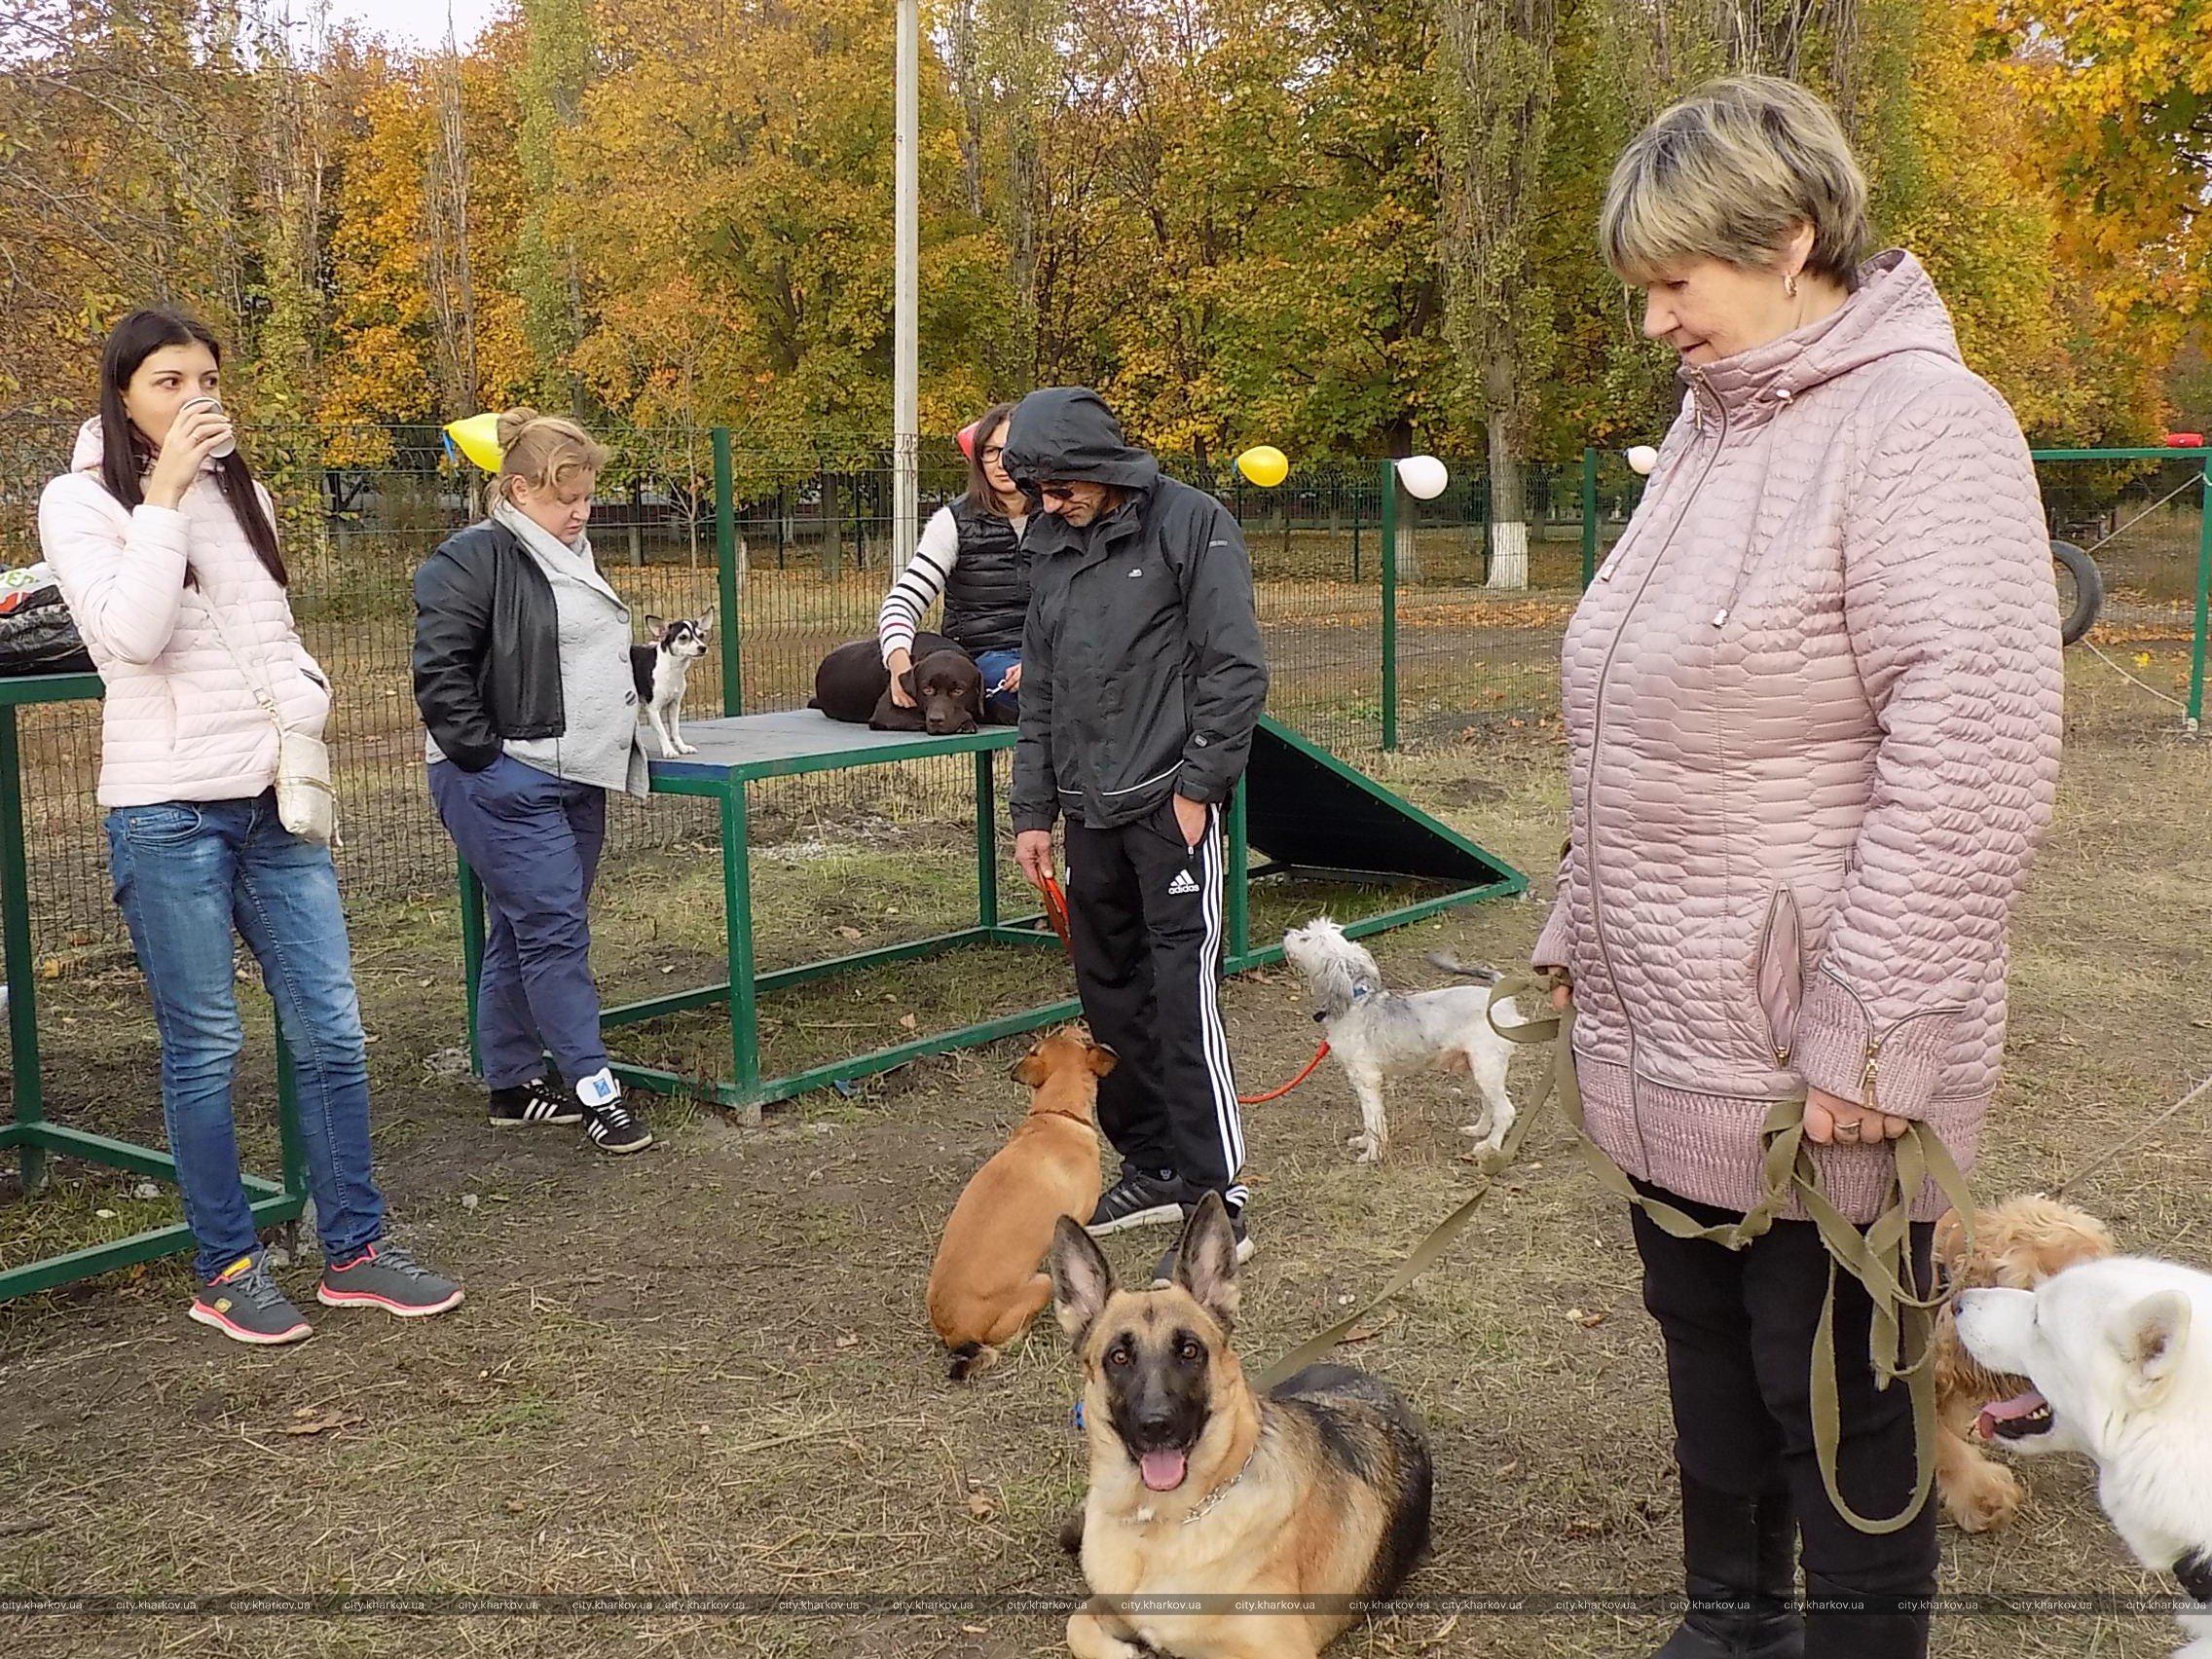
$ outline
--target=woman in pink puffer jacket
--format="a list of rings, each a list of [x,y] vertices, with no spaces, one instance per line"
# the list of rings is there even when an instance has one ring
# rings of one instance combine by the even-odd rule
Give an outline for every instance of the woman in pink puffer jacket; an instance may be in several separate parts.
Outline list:
[[[1644,331],[1678,351],[1685,396],[1640,508],[1569,624],[1563,665],[1572,825],[1555,907],[1531,959],[1571,977],[1577,1074],[1592,1138],[1641,1189],[1711,1226],[1739,1218],[1761,1197],[1760,1125],[1774,1104],[1800,1094],[1825,1191],[1854,1222],[1876,1215],[1907,1120],[1926,1123],[1965,1165],[1997,1084],[2004,1035],[2007,921],[2055,795],[2063,683],[2052,564],[2035,476],[2019,427],[2000,395],[1963,365],[1946,311],[1923,268],[1902,250],[1862,264],[1865,183],[1828,108],[1790,83],[1755,78],[1716,83],[1659,116],[1615,166],[1601,240],[1611,269],[1647,293]],[[1741,1252],[1666,1234],[1635,1209],[1646,1304],[1663,1330],[1677,1436],[1688,1591],[1696,1605],[1662,1659],[1924,1654],[1929,1621],[1897,1604],[1935,1589],[1935,1507],[1886,1536],[1856,1531],[1831,1505],[1815,1465],[1808,1356],[1827,1283],[1827,1257],[1810,1221],[1787,1218]],[[1914,1430],[1905,1387],[1873,1387],[1866,1297],[1847,1275],[1837,1291],[1841,1491],[1862,1515],[1899,1512],[1914,1488]],[[1788,1608],[1800,1532],[1808,1594],[1825,1606],[1808,1618]],[[1924,1273],[1936,1195],[1922,1195],[1912,1240]]]
[[[242,1038],[235,988],[235,941],[242,937],[275,1002],[297,1080],[298,1119],[324,1262],[317,1301],[421,1317],[455,1307],[463,1293],[386,1239],[384,1203],[373,1178],[365,1046],[330,850],[287,831],[275,805],[279,725],[319,737],[330,710],[330,687],[296,636],[269,497],[252,478],[221,403],[219,347],[203,324],[165,311],[137,311],[114,328],[102,358],[100,415],[84,425],[71,470],[49,483],[39,508],[41,546],[105,684],[100,783],[113,882],[148,988],[160,1036],[162,1111],[186,1220],[198,1246],[192,1318],[240,1342],[266,1346],[305,1340],[312,1330],[271,1273],[241,1179],[231,1090]]]

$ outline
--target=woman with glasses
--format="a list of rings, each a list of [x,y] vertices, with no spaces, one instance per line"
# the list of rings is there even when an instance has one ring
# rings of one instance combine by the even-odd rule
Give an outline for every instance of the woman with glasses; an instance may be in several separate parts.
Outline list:
[[[986,717],[995,723],[1010,724],[1016,720],[1022,637],[1030,591],[1020,542],[1029,506],[1001,462],[1012,402],[992,407],[975,426],[968,491],[931,517],[907,565],[890,589],[879,611],[878,640],[884,665],[891,671],[891,697],[902,707],[915,706],[905,677],[912,664],[912,647],[922,617],[941,594],[943,603],[942,632],[975,659],[984,681]]]

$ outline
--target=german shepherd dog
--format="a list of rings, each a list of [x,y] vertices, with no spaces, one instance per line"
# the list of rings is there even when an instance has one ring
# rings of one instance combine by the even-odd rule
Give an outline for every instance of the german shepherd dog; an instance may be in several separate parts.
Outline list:
[[[1145,1290],[1121,1289],[1106,1256],[1076,1221],[1059,1220],[1050,1259],[1056,1314],[1081,1358],[1090,1482],[1084,1511],[1061,1540],[1079,1555],[1091,1597],[1067,1624],[1067,1644],[1077,1659],[1139,1659],[1156,1652],[1181,1659],[1310,1659],[1364,1615],[1355,1602],[1391,1596],[1428,1546],[1433,1473],[1422,1421],[1382,1382],[1338,1364],[1309,1367],[1261,1397],[1252,1391],[1229,1344],[1238,1306],[1235,1235],[1220,1196],[1209,1193],[1188,1220],[1170,1280]],[[1289,1611],[1156,1610],[1146,1598],[1298,1598]]]

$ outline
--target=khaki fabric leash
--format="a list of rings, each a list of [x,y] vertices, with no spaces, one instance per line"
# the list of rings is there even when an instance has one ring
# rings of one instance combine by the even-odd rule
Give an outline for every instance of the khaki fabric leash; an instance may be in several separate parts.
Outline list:
[[[1358,1309],[1273,1362],[1254,1383],[1262,1392],[1326,1355],[1369,1314],[1400,1294],[1440,1259],[1488,1198],[1498,1172],[1513,1162],[1545,1103],[1556,1093],[1583,1160],[1604,1190],[1638,1208],[1670,1235],[1742,1250],[1767,1232],[1795,1199],[1802,1202],[1830,1257],[1828,1283],[1811,1354],[1810,1404],[1818,1465],[1830,1501],[1854,1529],[1871,1534],[1895,1532],[1912,1522],[1933,1493],[1936,1427],[1932,1315],[1942,1296],[1920,1297],[1913,1285],[1910,1241],[1911,1207],[1925,1181],[1933,1178],[1960,1215],[1971,1244],[1972,1206],[1963,1178],[1935,1132],[1916,1121],[1894,1146],[1894,1195],[1879,1216],[1862,1233],[1825,1197],[1805,1136],[1803,1097],[1777,1102],[1762,1124],[1762,1190],[1760,1199],[1737,1222],[1707,1227],[1677,1207],[1640,1193],[1587,1134],[1572,1048],[1574,1009],[1500,1025],[1497,1005],[1516,998],[1544,1009],[1565,977],[1551,972],[1509,975],[1493,987],[1490,1004],[1492,1027],[1512,1043],[1548,1045],[1553,1062],[1498,1151],[1486,1164],[1484,1183],[1421,1240],[1381,1290]],[[1841,1425],[1832,1318],[1838,1267],[1860,1280],[1873,1306],[1868,1344],[1877,1388],[1901,1379],[1909,1390],[1915,1422],[1916,1479],[1913,1493],[1899,1514],[1878,1520],[1860,1516],[1842,1497],[1836,1473]]]

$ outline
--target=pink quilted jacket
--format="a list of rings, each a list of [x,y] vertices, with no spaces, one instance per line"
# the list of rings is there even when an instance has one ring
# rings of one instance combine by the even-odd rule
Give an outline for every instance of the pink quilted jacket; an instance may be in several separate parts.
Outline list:
[[[272,691],[286,726],[320,736],[332,706],[328,682],[298,639],[285,592],[262,567],[210,468],[194,481],[177,511],[147,505],[128,510],[100,480],[101,425],[93,419],[80,432],[71,472],[51,481],[42,498],[39,522],[42,549],[106,685],[98,801],[108,806],[252,798],[275,782],[278,745],[275,725],[254,699],[254,683]],[[210,620],[209,607],[220,605],[226,638]],[[188,557],[199,586],[185,585]]]
[[[1686,1198],[1742,1211],[1759,1197],[1758,1128],[1771,1104],[1808,1086],[1930,1124],[1966,1167],[1998,1081],[2005,1032],[2008,916],[2051,811],[2058,767],[2063,684],[2052,561],[2029,452],[2005,401],[1962,363],[1946,310],[1919,263],[1898,250],[1871,261],[1842,311],[1779,341],[1682,376],[1689,389],[1640,508],[1571,620],[1564,647],[1564,702],[1570,748],[1571,832],[1554,909],[1531,959],[1571,971],[1578,1012],[1577,1067],[1593,1139],[1628,1172]],[[1818,1151],[1825,1190],[1856,1221],[1877,1213],[1891,1161],[1887,1146]],[[1944,1207],[1931,1185],[1916,1207],[1924,1219]]]

